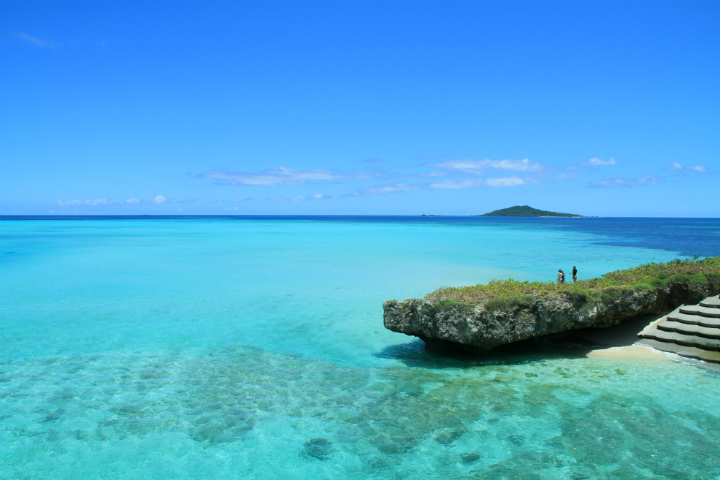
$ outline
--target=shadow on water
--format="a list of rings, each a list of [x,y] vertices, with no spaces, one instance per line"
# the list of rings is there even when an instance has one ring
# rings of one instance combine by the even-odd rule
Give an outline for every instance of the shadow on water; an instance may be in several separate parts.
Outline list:
[[[443,345],[428,346],[423,340],[418,339],[408,343],[389,346],[374,355],[375,357],[398,360],[410,367],[433,369],[447,369],[470,368],[478,366],[520,364],[551,359],[584,358],[592,351],[606,348],[632,346],[638,339],[637,334],[654,321],[670,312],[644,315],[629,319],[617,325],[604,328],[588,328],[555,334],[501,346],[487,353],[471,352],[447,342]]]
[[[427,348],[425,342],[419,339],[408,343],[389,346],[373,355],[378,358],[399,360],[409,367],[431,369],[458,369],[471,368],[479,366],[520,364],[551,359],[578,358],[585,358],[590,351],[600,347],[596,343],[590,342],[580,337],[563,337],[552,339],[538,339],[500,347],[488,353],[476,353],[460,350],[439,349]]]

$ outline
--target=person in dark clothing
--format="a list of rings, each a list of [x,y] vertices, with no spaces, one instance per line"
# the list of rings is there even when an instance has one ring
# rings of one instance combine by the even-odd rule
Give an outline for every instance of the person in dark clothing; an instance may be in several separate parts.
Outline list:
[[[573,266],[572,275],[572,279],[574,284],[575,283],[577,279],[577,270],[575,266]]]

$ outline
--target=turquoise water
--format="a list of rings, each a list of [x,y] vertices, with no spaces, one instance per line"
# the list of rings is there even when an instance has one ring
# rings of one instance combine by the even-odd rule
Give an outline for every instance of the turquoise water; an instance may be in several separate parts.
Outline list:
[[[720,245],[720,220],[661,220],[632,223],[632,229],[606,219],[512,221],[373,219],[198,219],[0,220],[0,478],[719,478],[720,424],[720,374],[695,362],[590,359],[579,353],[510,355],[471,359],[442,358],[425,352],[421,341],[382,328],[382,300],[422,296],[442,285],[467,285],[499,278],[553,280],[557,269],[577,265],[582,279],[651,261],[662,261],[693,253],[715,256]]]

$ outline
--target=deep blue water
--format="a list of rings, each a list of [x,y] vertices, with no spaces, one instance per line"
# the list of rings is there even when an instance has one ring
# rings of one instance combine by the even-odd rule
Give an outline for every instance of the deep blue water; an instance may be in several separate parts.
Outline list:
[[[440,286],[470,285],[500,278],[553,281],[556,269],[577,266],[583,279],[613,270],[680,257],[720,255],[720,219],[539,219],[447,217],[0,217],[0,478],[664,478],[718,478],[720,375],[696,362],[588,358],[580,352],[530,353],[471,359],[442,358],[425,352],[421,341],[382,328],[382,300],[422,296]]]

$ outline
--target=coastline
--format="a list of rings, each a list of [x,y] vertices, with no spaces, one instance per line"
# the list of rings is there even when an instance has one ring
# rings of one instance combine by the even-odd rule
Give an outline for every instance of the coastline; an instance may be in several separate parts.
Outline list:
[[[656,350],[651,347],[636,343],[640,340],[639,333],[664,318],[671,311],[665,311],[657,314],[649,314],[640,316],[611,327],[601,328],[589,328],[574,332],[574,335],[595,344],[587,354],[588,358],[623,359],[662,361],[671,361],[676,355]]]

